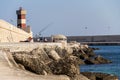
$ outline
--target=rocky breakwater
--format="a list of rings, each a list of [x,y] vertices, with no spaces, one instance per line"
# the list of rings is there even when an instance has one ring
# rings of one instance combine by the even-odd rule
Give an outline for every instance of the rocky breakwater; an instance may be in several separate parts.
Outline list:
[[[1,51],[0,49],[0,80],[70,80],[69,77],[68,77],[64,75],[46,75],[48,76],[39,75],[32,73],[29,71],[25,70],[23,66],[19,64],[18,65],[11,54],[12,54],[12,53],[8,51],[2,49]]]
[[[14,59],[21,69],[30,71],[31,72],[35,73],[39,75],[66,75],[68,76],[70,80],[97,80],[99,79],[98,78],[94,76],[94,79],[90,79],[92,78],[87,76],[88,73],[81,74],[80,71],[79,65],[86,64],[94,64],[111,63],[111,61],[106,59],[101,56],[97,56],[93,51],[93,49],[88,47],[89,46],[69,46],[64,48],[56,47],[40,47],[36,48],[29,52],[27,51],[12,52],[12,57],[13,55]],[[98,80],[108,80],[110,79],[104,79],[102,78]],[[112,76],[108,74],[111,78],[115,76]],[[117,80],[117,76],[115,79],[111,79],[113,80]],[[106,75],[101,73],[103,77],[104,75]],[[93,76],[93,74],[90,75]],[[63,80],[62,78],[61,80]]]
[[[9,76],[6,78],[1,78],[4,80],[9,80],[9,78],[13,80],[50,80],[92,80],[91,77],[86,75],[89,73],[87,73],[81,74],[80,71],[79,65],[86,64],[96,64],[107,63],[111,63],[111,61],[104,58],[100,56],[98,56],[94,53],[92,48],[88,48],[90,47],[84,45],[82,46],[72,44],[74,45],[68,45],[68,46],[63,48],[56,46],[52,47],[50,46],[40,47],[34,48],[34,49],[29,51],[29,49],[24,51],[23,50],[21,51],[16,50],[11,52],[10,48],[7,48],[7,50],[1,50],[2,52],[6,54],[4,56],[1,51],[2,57],[1,56],[0,59],[1,60],[4,58],[1,58],[4,57],[6,61],[6,64],[8,63],[9,65],[4,65],[8,67],[5,69],[5,73],[9,73],[6,71],[10,71],[9,74],[5,75],[7,74],[1,75],[0,73],[0,76]],[[97,80],[98,78],[96,76],[93,80]],[[0,69],[1,73],[2,71],[4,69]],[[92,77],[95,74],[91,74]],[[111,76],[109,77],[115,77],[113,76],[109,75]],[[5,63],[1,61],[2,62],[1,64]],[[118,80],[116,79],[111,79],[114,80]],[[108,80],[110,79],[106,79],[104,80]],[[99,79],[99,80],[103,80],[101,79]],[[11,68],[11,64],[12,66]],[[11,77],[12,75],[12,79]],[[10,69],[7,69],[8,68]]]
[[[94,49],[91,48],[86,45],[82,45],[82,46],[75,47],[71,47],[72,49],[72,54],[71,52],[72,55],[77,57],[78,59],[78,61],[80,65],[84,64],[88,65],[97,64],[106,64],[111,63],[113,62],[109,60],[104,58],[104,57],[100,55],[96,55],[94,52]]]
[[[77,57],[72,55],[70,52],[69,54],[67,49],[61,49],[60,47],[50,48],[51,47],[47,48],[43,48],[39,47],[38,48],[31,50],[33,51],[27,52],[12,52],[12,54],[14,58],[14,59],[21,68],[22,69],[30,71],[39,75],[66,75],[68,76],[70,80],[89,80],[89,79],[81,74],[80,73]]]

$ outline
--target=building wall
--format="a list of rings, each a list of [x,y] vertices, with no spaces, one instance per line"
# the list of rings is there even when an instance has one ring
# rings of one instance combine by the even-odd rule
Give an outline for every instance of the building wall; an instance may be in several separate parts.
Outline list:
[[[16,42],[25,41],[28,37],[32,37],[32,32],[28,33],[23,30],[18,28],[15,26],[14,26],[11,24],[3,20],[0,20],[0,42]]]

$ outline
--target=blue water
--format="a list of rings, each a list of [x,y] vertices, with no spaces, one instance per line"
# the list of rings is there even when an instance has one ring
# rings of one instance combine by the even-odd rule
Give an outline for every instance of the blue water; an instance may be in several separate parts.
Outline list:
[[[120,78],[120,46],[90,46],[92,47],[101,49],[99,50],[95,50],[94,52],[98,55],[100,55],[107,59],[111,60],[113,63],[109,64],[105,64],[95,65],[84,65],[80,66],[80,71],[82,72],[86,71],[85,72],[87,71],[92,72],[98,72],[107,73],[119,76],[119,80]]]

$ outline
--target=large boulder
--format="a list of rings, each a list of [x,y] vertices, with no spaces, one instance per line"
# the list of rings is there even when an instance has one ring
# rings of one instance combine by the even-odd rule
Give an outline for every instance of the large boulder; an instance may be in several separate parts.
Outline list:
[[[49,64],[50,69],[51,69],[53,74],[57,74],[58,75],[62,74],[66,75],[70,77],[75,77],[75,76],[80,74],[79,67],[75,59],[73,61],[73,56],[72,58],[68,57],[64,57],[66,58],[61,59],[58,61],[54,61]]]
[[[73,49],[71,47],[67,47],[66,50],[66,51],[68,54],[72,54],[73,53]]]
[[[90,57],[94,57],[95,55],[94,50],[91,48],[86,48],[82,50]]]
[[[91,80],[89,79],[85,76],[81,74],[77,75],[74,77],[70,79],[72,80]]]
[[[55,49],[54,49],[58,54],[61,58],[67,55],[68,53],[69,55],[68,49],[66,48],[55,47]]]
[[[86,65],[87,64],[96,64],[97,62],[93,59],[89,59],[91,58],[87,59],[84,61]]]
[[[106,59],[99,55],[95,58],[95,62],[96,61],[100,64],[104,64],[111,63],[111,61]]]
[[[48,56],[52,58],[54,60],[59,60],[60,58],[60,57],[56,51],[55,50],[51,50],[48,54]]]
[[[15,60],[18,64],[22,64],[25,68],[26,69],[30,71],[35,73],[44,75],[51,74],[52,74],[50,69],[47,65],[46,67],[46,64],[52,61],[44,51],[43,49],[38,48],[36,49],[32,50],[34,51],[28,52],[17,52],[13,53],[13,56]]]
[[[89,59],[89,56],[87,54],[81,53],[83,54],[80,54],[79,58],[83,60]]]
[[[81,74],[85,76],[89,79],[92,80],[96,80],[96,76],[91,72],[81,72]]]
[[[99,55],[100,56],[98,56],[94,58],[89,58],[84,60],[85,64],[106,64],[111,63],[111,61],[107,59],[106,59]]]
[[[72,52],[73,55],[78,57],[79,58],[83,60],[86,59],[90,58],[89,57],[81,48],[73,48],[73,54]]]
[[[27,53],[26,55],[34,56],[40,58],[40,60],[46,63],[50,62],[52,59],[50,58],[49,57],[45,50],[42,48],[39,47],[32,50],[32,51]]]

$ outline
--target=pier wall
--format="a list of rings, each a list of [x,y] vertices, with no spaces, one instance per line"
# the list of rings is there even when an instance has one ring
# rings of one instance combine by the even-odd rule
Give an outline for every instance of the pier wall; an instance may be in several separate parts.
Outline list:
[[[27,38],[32,37],[32,32],[28,33],[23,30],[18,28],[15,26],[14,26],[11,24],[3,20],[0,20],[0,42],[16,42],[25,41]]]
[[[62,43],[28,43],[23,42],[19,43],[0,43],[0,49],[9,49],[11,53],[12,52],[16,52],[19,51],[17,52],[22,51],[28,51],[28,52],[33,50],[34,49],[38,47],[45,48],[46,47],[50,48],[54,47],[52,48],[57,47],[65,48],[64,47]]]
[[[99,35],[97,36],[67,36],[68,42],[71,41],[84,42],[120,42],[120,35]]]

